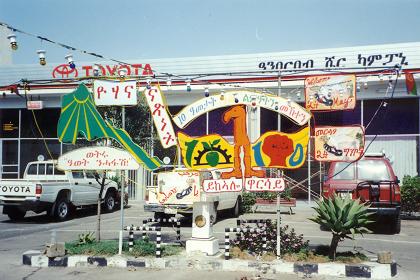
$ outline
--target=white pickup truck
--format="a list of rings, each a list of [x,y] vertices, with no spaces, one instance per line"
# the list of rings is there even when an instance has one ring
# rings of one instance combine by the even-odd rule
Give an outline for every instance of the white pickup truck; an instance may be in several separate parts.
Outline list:
[[[100,190],[100,184],[95,180],[95,174],[81,171],[64,172],[57,169],[54,161],[39,161],[28,163],[24,173],[23,179],[8,179],[0,180],[0,203],[3,207],[3,214],[7,214],[11,220],[23,219],[27,211],[33,211],[39,213],[46,211],[50,215],[61,221],[67,219],[73,209],[91,205],[96,205]],[[104,190],[102,196],[104,210],[109,212],[114,210],[119,200],[119,193],[117,183],[106,178]]]
[[[238,217],[242,209],[242,191],[234,192],[206,193],[203,189],[203,184],[204,180],[216,180],[220,179],[221,171],[217,170],[211,171],[196,171],[184,169],[177,169],[167,172],[154,173],[154,186],[147,186],[146,191],[146,196],[144,210],[150,212],[154,212],[155,218],[167,218],[176,214],[181,214],[187,216],[192,214],[193,210],[193,202],[208,200],[214,201],[215,210],[216,210],[214,221],[217,219],[217,212],[228,210],[232,216]]]

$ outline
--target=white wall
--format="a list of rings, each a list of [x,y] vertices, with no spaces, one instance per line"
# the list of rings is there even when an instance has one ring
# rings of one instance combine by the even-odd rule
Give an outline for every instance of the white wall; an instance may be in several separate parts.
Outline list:
[[[401,137],[383,136],[379,137],[379,135],[374,142],[370,146],[367,152],[368,153],[385,151],[386,156],[390,159],[395,173],[401,179],[406,175],[414,176],[417,175],[417,163],[418,159],[417,150],[417,141],[415,136]],[[366,137],[366,147],[370,142],[373,137]]]

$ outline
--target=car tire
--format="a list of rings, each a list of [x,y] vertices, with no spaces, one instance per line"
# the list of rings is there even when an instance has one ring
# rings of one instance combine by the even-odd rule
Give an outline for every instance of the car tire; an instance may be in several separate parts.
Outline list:
[[[103,206],[105,212],[109,213],[110,212],[114,211],[116,207],[116,196],[114,192],[110,191],[106,193]]]
[[[217,224],[216,223],[218,220],[218,203],[215,203],[214,206],[214,215],[210,215],[210,221],[211,225]]]
[[[234,207],[232,209],[232,215],[234,218],[239,217],[242,213],[242,200],[240,196],[237,199],[237,200]]]
[[[399,234],[401,230],[401,215],[398,213],[394,218],[392,232],[394,234]]]
[[[7,214],[10,220],[14,221],[18,221],[23,219],[26,214],[26,211],[23,211],[17,208],[11,208],[8,212]]]
[[[56,201],[54,215],[57,221],[64,221],[68,219],[70,215],[71,211],[70,203],[68,202],[67,198],[63,197],[61,197]]]

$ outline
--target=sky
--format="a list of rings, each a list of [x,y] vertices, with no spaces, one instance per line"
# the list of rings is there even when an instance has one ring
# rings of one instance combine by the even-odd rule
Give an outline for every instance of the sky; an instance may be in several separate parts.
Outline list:
[[[287,51],[420,41],[420,0],[400,0],[396,1],[380,0],[258,0],[179,0],[175,1],[153,0],[148,1],[136,0],[101,1],[97,0],[74,0],[70,1],[46,0],[29,1],[21,0],[0,0],[0,21],[19,29],[79,48],[119,60],[190,57],[216,55],[240,54]],[[17,33],[19,46],[19,50],[13,53],[13,63],[18,64],[38,64],[37,49],[46,49],[48,62],[62,62],[69,50]],[[76,61],[96,61],[97,59],[73,52]]]

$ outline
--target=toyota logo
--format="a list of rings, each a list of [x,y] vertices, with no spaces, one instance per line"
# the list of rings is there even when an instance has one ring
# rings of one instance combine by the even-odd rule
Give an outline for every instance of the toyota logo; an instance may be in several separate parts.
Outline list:
[[[69,68],[71,67],[67,64],[61,64],[54,68],[53,72],[52,73],[53,78],[69,78],[70,74],[75,78],[78,77],[78,72],[76,68]]]

